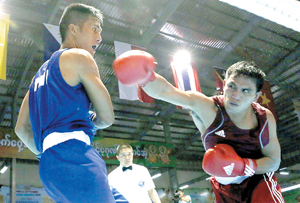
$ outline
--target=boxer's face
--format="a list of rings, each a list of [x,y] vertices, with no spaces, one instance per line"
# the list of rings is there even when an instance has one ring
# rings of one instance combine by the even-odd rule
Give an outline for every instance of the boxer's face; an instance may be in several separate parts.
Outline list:
[[[121,150],[119,154],[118,156],[117,154],[117,158],[119,161],[121,166],[123,166],[127,167],[131,165],[132,165],[133,159],[133,153],[131,149],[129,148],[125,148]]]
[[[76,38],[75,45],[73,45],[77,48],[85,49],[86,50],[93,56],[99,44],[102,40],[101,35],[102,27],[101,29],[100,22],[94,17],[90,16],[88,20],[87,20],[81,25],[72,25],[74,26],[69,28],[72,29],[73,27],[73,33]]]
[[[257,92],[255,80],[249,77],[242,75],[237,76],[233,75],[232,75],[225,81],[224,82],[224,102],[225,108],[228,113],[239,113],[244,111],[248,109],[252,102],[256,101],[260,95],[262,93],[258,92]]]

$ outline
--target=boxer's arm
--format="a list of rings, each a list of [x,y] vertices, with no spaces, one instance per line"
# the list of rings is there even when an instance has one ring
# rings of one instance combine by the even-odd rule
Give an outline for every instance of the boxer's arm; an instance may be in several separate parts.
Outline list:
[[[171,84],[164,78],[158,74],[156,73],[155,75],[156,77],[154,81],[149,82],[143,87],[142,87],[145,92],[150,96],[154,98],[162,100],[173,104],[176,105],[188,108],[194,111],[198,116],[203,117],[202,115],[205,115],[210,112],[206,111],[215,108],[214,102],[212,100],[212,99],[201,93],[196,91],[183,91],[175,87]]]
[[[136,85],[140,85],[147,94],[152,97],[158,99],[180,106],[191,109],[201,118],[205,115],[207,118],[207,114],[211,114],[214,110],[215,106],[211,98],[208,97],[201,93],[194,91],[182,91],[172,85],[164,78],[158,74],[155,74],[154,71],[156,65],[155,58],[150,54],[146,52],[134,50],[132,50],[124,53],[117,57],[113,63],[113,67],[115,74],[119,81],[125,85],[131,86]],[[211,116],[214,120],[215,115]],[[210,118],[206,120],[210,120]]]
[[[113,107],[110,96],[106,88],[100,78],[98,67],[96,63],[91,54],[86,51],[82,49],[72,49],[63,55],[64,59],[60,59],[60,64],[70,64],[77,73],[76,78],[77,76],[78,83],[82,83],[86,91],[88,96],[91,101],[96,112],[96,119],[93,120],[94,126],[100,129],[103,129],[110,126],[114,121],[114,116]]]
[[[28,91],[24,98],[21,106],[17,121],[15,128],[15,132],[20,139],[33,153],[37,155],[41,153],[36,149],[36,147],[34,141],[32,129],[30,121],[29,106],[29,93]]]
[[[257,159],[257,164],[258,166],[256,174],[260,174],[275,171],[279,168],[281,160],[281,150],[276,131],[276,121],[272,113],[268,110],[267,111],[267,115],[269,130],[269,142],[262,150],[264,157],[260,159]]]

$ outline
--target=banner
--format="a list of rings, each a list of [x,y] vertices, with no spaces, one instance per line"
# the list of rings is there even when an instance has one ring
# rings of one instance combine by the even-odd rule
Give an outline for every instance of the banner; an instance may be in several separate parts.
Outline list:
[[[199,81],[198,77],[197,72],[194,68],[192,68],[191,64],[180,64],[174,63],[172,60],[171,64],[173,77],[175,85],[178,89],[185,91],[189,91],[189,90],[201,92],[200,84]],[[181,109],[184,107],[178,106],[177,107]]]
[[[156,143],[140,141],[109,138],[103,138],[95,137],[91,145],[97,150],[102,157],[106,164],[114,164],[119,165],[119,162],[116,157],[116,149],[118,145],[126,143],[132,145],[134,152],[134,163],[140,164],[149,167],[175,167],[175,156],[171,156],[174,149],[173,144]],[[0,128],[0,157],[6,158],[10,158],[29,159],[37,160],[37,158],[17,136],[12,129],[8,128]]]
[[[198,77],[197,72],[190,64],[186,64],[186,66],[182,67],[179,65],[175,63],[171,62],[171,64],[173,75],[174,80],[176,87],[184,91],[192,90],[201,92],[200,84],[199,81]]]
[[[133,101],[135,100],[139,100],[146,103],[153,103],[154,101],[154,99],[145,93],[141,87],[139,86],[127,86],[123,85],[118,79],[119,93],[120,99],[124,99]],[[115,51],[115,57],[117,57],[129,50],[140,50],[145,51],[145,49],[125,43],[117,41],[114,41]]]
[[[149,167],[175,167],[175,156],[171,156],[174,149],[172,144],[168,144],[147,142],[130,140],[119,139],[109,138],[103,138],[95,137],[91,145],[97,150],[102,157],[106,164],[114,164],[119,165],[119,162],[116,157],[116,149],[119,144],[125,143],[129,144],[133,147],[134,151],[134,163],[140,164]],[[6,128],[0,128],[0,157],[6,158],[10,158],[29,159],[37,160],[37,158],[17,136],[12,129]]]
[[[11,158],[28,159],[32,159],[37,160],[37,159],[34,153],[31,152],[27,147],[17,136],[14,132],[14,130],[10,128],[0,128],[0,157]]]
[[[223,82],[226,75],[226,69],[225,69],[214,67],[214,77],[216,84],[216,89],[218,92],[218,94],[223,94]]]
[[[275,103],[273,99],[273,97],[271,91],[270,83],[267,81],[265,81],[263,86],[262,91],[261,89],[262,94],[257,101],[257,103],[261,104],[261,105],[270,110],[273,114],[277,122],[278,119],[275,108]]]
[[[51,55],[60,48],[61,42],[62,41],[61,36],[59,30],[59,26],[57,26],[49,24],[44,23],[44,29],[43,27],[44,35],[44,61],[48,61],[46,60],[50,59]]]
[[[132,146],[134,154],[133,162],[137,164],[143,165],[147,167],[175,167],[175,156],[171,155],[174,150],[173,145],[169,144],[159,143],[146,142],[134,140],[129,140],[109,138],[103,138],[95,137],[92,145],[99,153],[102,157],[106,164],[114,164],[119,165],[119,162],[116,157],[116,149],[119,144],[128,144]]]
[[[7,52],[7,44],[8,38],[9,26],[10,16],[7,14],[1,13],[0,11],[0,79],[5,80],[6,80],[6,70]]]
[[[36,188],[30,185],[17,185],[16,188],[16,203],[54,203],[49,197],[44,189],[45,188]],[[7,186],[0,186],[0,203],[11,203],[11,188]]]

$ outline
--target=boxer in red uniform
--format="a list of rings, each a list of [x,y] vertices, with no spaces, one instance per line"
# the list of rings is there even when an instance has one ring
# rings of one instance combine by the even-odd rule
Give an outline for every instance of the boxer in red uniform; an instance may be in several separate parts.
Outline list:
[[[255,203],[284,202],[279,184],[277,182],[274,173],[279,167],[281,154],[276,132],[276,122],[272,113],[257,103],[256,102],[261,94],[261,90],[264,83],[265,74],[252,62],[242,61],[234,64],[228,68],[224,82],[224,95],[209,97],[201,93],[193,91],[182,91],[176,88],[158,74],[154,73],[154,58],[148,53],[140,51],[130,51],[117,58],[114,62],[113,67],[117,77],[124,85],[140,85],[147,94],[154,98],[169,102],[175,105],[186,107],[191,110],[193,119],[202,136],[201,136],[206,152],[204,156],[202,164],[203,168],[208,174],[212,175],[211,182],[216,198],[216,202],[248,202]]]

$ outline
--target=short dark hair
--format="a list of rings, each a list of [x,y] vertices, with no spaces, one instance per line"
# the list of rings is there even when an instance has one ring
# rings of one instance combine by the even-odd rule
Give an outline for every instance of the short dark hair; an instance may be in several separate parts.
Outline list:
[[[127,149],[128,148],[132,150],[133,152],[133,148],[128,144],[120,144],[117,148],[117,153],[115,154],[119,155],[120,151],[123,149]]]
[[[81,25],[92,16],[99,20],[100,24],[104,23],[103,22],[103,16],[100,10],[88,5],[77,3],[73,3],[75,4],[71,4],[65,8],[65,9],[60,20],[59,25],[60,32],[62,39],[62,43],[65,40],[67,31],[68,31],[68,26],[71,24]]]
[[[234,75],[236,77],[242,75],[252,78],[255,82],[256,84],[257,92],[261,91],[264,83],[265,74],[262,70],[258,68],[255,62],[251,61],[241,61],[234,64],[227,69],[225,79],[227,79],[232,75]]]

